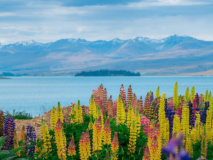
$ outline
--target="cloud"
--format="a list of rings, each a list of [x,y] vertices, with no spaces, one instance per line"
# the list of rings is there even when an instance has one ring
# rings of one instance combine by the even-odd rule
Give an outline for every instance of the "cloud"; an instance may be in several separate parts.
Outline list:
[[[48,42],[57,40],[63,38],[83,38],[89,40],[95,40],[102,39],[109,40],[115,38],[119,38],[123,39],[134,38],[140,36],[146,36],[152,38],[162,38],[172,34],[187,35],[207,40],[213,40],[213,24],[212,20],[213,16],[213,5],[211,0],[133,0],[109,0],[105,1],[95,0],[78,0],[80,1],[72,0],[29,0],[31,1],[23,0],[18,1],[14,0],[1,0],[0,3],[0,43],[14,43],[18,41],[22,41],[35,40],[41,42]]]
[[[161,6],[185,6],[202,5],[206,5],[211,3],[207,1],[203,1],[189,0],[146,0],[148,1],[143,1],[130,3],[129,2],[128,7],[137,8],[144,8],[156,6],[160,7]]]

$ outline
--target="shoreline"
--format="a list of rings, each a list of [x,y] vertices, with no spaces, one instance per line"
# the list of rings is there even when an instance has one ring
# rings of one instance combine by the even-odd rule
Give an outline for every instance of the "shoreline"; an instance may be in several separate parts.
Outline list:
[[[4,77],[0,77],[0,79],[10,79],[12,78]]]

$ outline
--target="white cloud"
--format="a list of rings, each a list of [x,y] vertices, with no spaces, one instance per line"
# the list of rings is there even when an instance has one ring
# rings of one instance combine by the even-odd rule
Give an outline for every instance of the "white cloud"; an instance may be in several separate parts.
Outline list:
[[[12,12],[0,12],[0,17],[4,17],[13,16],[16,14]]]
[[[212,6],[209,1],[191,0],[147,0],[137,3],[130,3],[126,5],[104,5],[100,6],[96,5],[92,6],[70,7],[62,6],[58,4],[28,4],[25,9],[17,9],[10,12],[4,12],[0,10],[0,43],[13,43],[19,41],[35,40],[41,42],[48,42],[57,40],[63,38],[83,38],[89,40],[96,40],[101,39],[110,40],[114,38],[128,39],[140,36],[144,36],[152,38],[163,38],[172,34],[187,35],[207,40],[213,40],[213,30],[212,32],[213,25],[212,18],[213,20]]]
[[[209,2],[201,1],[185,0],[156,0],[158,1],[154,0],[155,1],[151,0],[146,0],[148,1],[144,1],[131,3],[128,4],[128,7],[139,8],[144,8],[156,6],[183,6],[200,5],[204,5],[209,4]]]

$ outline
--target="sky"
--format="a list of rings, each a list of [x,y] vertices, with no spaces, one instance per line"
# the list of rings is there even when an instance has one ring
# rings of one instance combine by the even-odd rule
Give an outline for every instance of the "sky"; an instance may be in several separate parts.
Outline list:
[[[115,38],[126,39],[131,39],[137,37],[146,37],[154,39],[159,39],[167,37],[174,34],[191,36],[203,40],[213,41],[213,0],[0,0],[0,43],[5,44],[13,43],[17,42],[34,40],[40,42],[50,42],[65,38],[79,38],[92,41],[97,40],[110,40]]]

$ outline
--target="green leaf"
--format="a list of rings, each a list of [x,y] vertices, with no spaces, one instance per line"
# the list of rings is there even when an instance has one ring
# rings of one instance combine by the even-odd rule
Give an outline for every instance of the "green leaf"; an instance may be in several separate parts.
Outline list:
[[[3,159],[1,160],[12,160],[16,157],[18,156],[16,155],[11,156],[9,155],[10,156]]]
[[[0,137],[0,151],[1,149],[3,144],[6,139],[6,135],[5,137]]]
[[[10,154],[11,152],[7,150],[1,150],[0,153],[0,159],[4,156]]]
[[[14,158],[18,156],[17,155],[9,150],[1,150],[0,153],[0,159],[3,160],[9,160]]]
[[[35,142],[31,140],[28,141],[32,143],[32,145],[36,145],[36,142]]]
[[[14,153],[16,153],[22,149],[24,147],[20,146],[22,147],[18,147],[12,150],[10,150]]]

